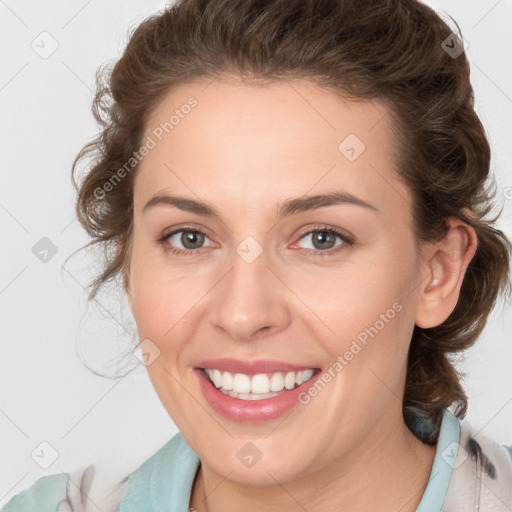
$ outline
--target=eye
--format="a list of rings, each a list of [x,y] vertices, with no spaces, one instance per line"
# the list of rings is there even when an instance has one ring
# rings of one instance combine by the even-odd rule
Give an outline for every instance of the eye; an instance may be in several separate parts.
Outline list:
[[[204,247],[205,239],[209,239],[207,234],[203,231],[197,228],[186,228],[184,227],[163,235],[158,241],[159,243],[163,245],[165,250],[177,254],[191,254]],[[215,244],[211,244],[212,247]]]
[[[335,228],[330,227],[320,226],[306,232],[300,235],[300,241],[305,241],[310,240],[310,247],[303,247],[314,255],[325,256],[333,254],[349,246],[354,246],[354,241],[353,237]],[[174,230],[168,233],[164,233],[158,241],[164,248],[165,251],[170,252],[174,254],[191,256],[197,254],[199,250],[205,247],[205,240],[209,240],[208,234],[199,228],[185,227]],[[215,244],[211,243],[207,246],[215,246]]]
[[[352,237],[335,228],[327,227],[319,227],[304,233],[300,237],[300,241],[306,240],[310,240],[309,247],[302,247],[312,251],[313,251],[313,254],[322,256],[338,252],[347,246],[354,246],[354,241]]]

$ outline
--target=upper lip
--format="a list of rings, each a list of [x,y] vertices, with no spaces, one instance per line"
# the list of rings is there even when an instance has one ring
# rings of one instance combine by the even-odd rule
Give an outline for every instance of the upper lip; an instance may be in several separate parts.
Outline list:
[[[239,373],[250,375],[269,373],[297,371],[309,369],[316,369],[316,367],[311,365],[292,364],[292,363],[274,360],[240,360],[232,358],[215,358],[213,359],[204,360],[197,364],[197,368],[217,369],[221,371],[226,371],[234,374]]]

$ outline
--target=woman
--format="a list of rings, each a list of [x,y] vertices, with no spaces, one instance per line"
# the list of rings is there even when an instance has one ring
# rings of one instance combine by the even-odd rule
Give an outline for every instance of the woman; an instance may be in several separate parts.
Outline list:
[[[12,500],[4,510],[118,510],[123,511],[338,510],[432,511],[509,510],[512,506],[512,454],[509,448],[479,434],[464,420],[468,400],[448,356],[471,346],[477,339],[498,296],[507,288],[510,243],[486,216],[493,202],[486,188],[491,152],[482,126],[474,111],[468,64],[461,41],[431,9],[414,0],[271,1],[185,0],[140,23],[116,67],[100,75],[94,107],[103,132],[79,154],[74,164],[89,156],[93,163],[78,184],[77,216],[93,241],[107,248],[104,272],[92,283],[91,300],[105,282],[120,277],[137,326],[143,357],[156,392],[180,432],[100,501],[91,498],[97,476],[92,467],[74,474],[46,477]]]

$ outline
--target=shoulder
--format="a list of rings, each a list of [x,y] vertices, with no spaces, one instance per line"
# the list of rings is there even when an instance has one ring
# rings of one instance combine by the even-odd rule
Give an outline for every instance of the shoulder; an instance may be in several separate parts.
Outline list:
[[[13,497],[2,510],[2,512],[9,512],[28,511],[53,512],[58,509],[60,503],[65,499],[68,476],[67,474],[62,473],[43,477],[38,480],[29,488]]]
[[[37,480],[32,486],[11,498],[1,512],[87,512],[100,510],[104,512],[130,511],[135,510],[160,511],[165,509],[164,504],[172,502],[187,504],[184,510],[188,510],[189,497],[195,475],[199,465],[199,459],[185,441],[181,434],[177,433],[169,441],[131,473],[119,481],[113,481],[106,468],[96,465],[91,465],[78,469],[71,473],[62,473],[45,476]]]
[[[450,505],[448,509],[459,510],[479,510],[483,512],[487,510],[509,510],[512,503],[512,448],[510,444],[505,445],[482,433],[474,427],[466,420],[459,420],[460,428],[460,437],[457,448],[457,452],[450,481],[449,491],[445,505]]]
[[[70,473],[63,473],[50,475],[39,478],[32,486],[11,498],[1,512],[85,512],[101,510],[105,512],[112,512],[117,511],[117,506],[126,485],[125,480],[115,485],[111,485],[106,475],[98,474],[97,467],[93,465],[77,469]],[[109,482],[107,488],[105,488],[105,482]]]

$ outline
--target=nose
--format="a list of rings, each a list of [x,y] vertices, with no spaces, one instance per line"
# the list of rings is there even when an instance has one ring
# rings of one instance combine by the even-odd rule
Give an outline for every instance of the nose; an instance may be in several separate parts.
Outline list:
[[[250,341],[280,331],[289,325],[291,317],[287,300],[287,289],[275,274],[275,270],[269,268],[264,251],[255,261],[249,263],[237,254],[233,256],[231,269],[214,289],[214,304],[210,314],[210,322],[216,329],[220,329],[232,339],[239,341]]]

